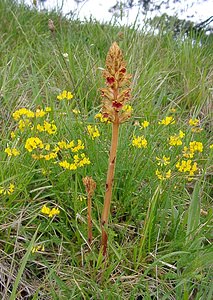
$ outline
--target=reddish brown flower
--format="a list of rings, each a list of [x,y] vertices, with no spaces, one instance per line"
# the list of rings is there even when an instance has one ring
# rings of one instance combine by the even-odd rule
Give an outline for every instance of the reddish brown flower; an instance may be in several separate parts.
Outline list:
[[[103,72],[103,76],[106,80],[106,84],[108,87],[101,89],[101,95],[103,99],[102,114],[107,116],[111,122],[122,122],[122,123],[130,117],[131,112],[128,113],[128,118],[127,117],[122,110],[122,108],[130,99],[130,81],[131,75],[127,74],[126,65],[125,60],[124,62],[122,51],[115,41],[110,48],[106,60],[106,68]]]

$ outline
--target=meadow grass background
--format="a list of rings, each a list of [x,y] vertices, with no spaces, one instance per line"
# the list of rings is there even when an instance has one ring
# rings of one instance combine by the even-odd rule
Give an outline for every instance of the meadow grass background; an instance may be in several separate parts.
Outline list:
[[[212,36],[179,36],[174,38],[172,31],[159,28],[148,31],[145,24],[143,30],[91,22],[69,21],[54,13],[36,12],[9,0],[0,2],[0,129],[1,133],[0,156],[0,187],[3,191],[0,196],[0,294],[3,299],[178,299],[212,299],[211,270],[213,256],[211,247],[212,231],[212,142],[211,138],[212,122],[212,59]],[[101,109],[100,89],[104,84],[100,69],[105,67],[106,54],[113,41],[117,41],[123,52],[127,65],[128,72],[132,74],[132,97],[133,117],[121,127],[110,221],[108,259],[104,262],[99,252],[100,244],[100,216],[102,211],[111,134],[111,125],[99,123],[94,117]],[[32,159],[31,154],[25,148],[26,139],[33,135],[30,129],[19,131],[15,138],[11,139],[11,132],[17,130],[17,123],[12,116],[15,111],[24,107],[33,111],[39,108],[52,107],[48,117],[50,121],[54,120],[58,130],[55,135],[42,136],[49,142],[54,144],[61,140],[71,141],[80,139],[84,142],[86,155],[90,158],[91,164],[75,171],[67,171],[50,161]],[[203,151],[194,156],[199,168],[192,181],[188,181],[186,174],[177,171],[176,163],[182,156],[183,147],[189,145],[190,141],[203,142]],[[90,252],[87,243],[87,200],[82,178],[87,175],[93,177],[97,184],[93,204],[93,230],[94,240]],[[159,180],[155,173],[158,167],[156,157],[169,156],[171,161],[164,171],[171,169],[171,177],[166,180]],[[171,147],[168,142],[170,136],[178,134],[181,129],[185,134],[182,145]],[[60,214],[51,218],[41,213],[41,208],[45,204],[49,207],[59,207]],[[148,143],[147,148],[137,148],[132,146],[133,135],[145,137]],[[74,95],[72,100],[57,101],[57,95],[63,90],[71,91]],[[92,140],[87,131],[88,124],[97,126],[101,136]],[[188,120],[198,118],[203,131],[193,132]],[[6,147],[16,147],[21,153],[17,156],[8,156],[5,152]],[[175,124],[163,125],[158,123],[167,116],[173,116]],[[48,19],[53,19],[56,29],[55,38],[48,29]],[[151,122],[147,128],[140,128],[139,124],[145,120]],[[15,184],[13,193],[7,190],[10,183]],[[32,249],[39,245],[45,246],[32,254]],[[79,109],[81,114],[74,114],[73,109]],[[68,58],[63,57],[63,53],[68,53]]]

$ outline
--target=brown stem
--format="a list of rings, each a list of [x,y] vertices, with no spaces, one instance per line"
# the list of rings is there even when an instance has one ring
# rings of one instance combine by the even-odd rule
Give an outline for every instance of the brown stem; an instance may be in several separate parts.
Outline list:
[[[91,217],[92,205],[91,196],[89,192],[88,197],[88,216],[87,214],[88,222],[88,242],[90,246],[92,242],[92,215]]]
[[[88,227],[88,244],[91,245],[92,241],[92,195],[93,195],[96,188],[96,183],[92,178],[92,177],[87,176],[82,179],[84,185],[86,189],[87,197],[88,207],[87,211]]]
[[[115,167],[116,159],[116,155],[118,142],[119,126],[119,120],[118,113],[115,114],[115,119],[112,125],[112,136],[110,153],[109,160],[107,176],[106,185],[104,204],[101,221],[102,235],[102,239],[101,244],[104,257],[106,255],[107,247],[107,241],[108,239],[107,234],[105,229],[108,223],[109,214],[110,210],[110,205],[112,196],[112,192],[114,176]]]

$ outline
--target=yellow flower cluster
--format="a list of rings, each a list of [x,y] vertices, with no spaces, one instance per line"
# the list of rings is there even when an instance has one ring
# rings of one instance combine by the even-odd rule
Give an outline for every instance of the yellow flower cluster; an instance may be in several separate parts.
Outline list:
[[[36,118],[45,116],[47,113],[51,111],[51,108],[50,107],[46,107],[45,110],[41,109],[37,109],[35,113],[33,111],[29,110],[26,108],[22,108],[18,110],[17,110],[13,113],[13,117],[15,121],[16,121],[20,120],[22,116],[24,116],[29,119],[36,117]]]
[[[182,145],[182,139],[185,135],[185,133],[182,133],[184,132],[180,130],[179,132],[180,133],[172,136],[170,136],[169,141],[169,145],[172,146],[177,146]]]
[[[192,126],[198,126],[200,124],[199,120],[195,118],[196,119],[190,119],[189,121],[189,125]]]
[[[194,141],[190,142],[189,149],[190,147],[190,152],[203,152],[203,146],[202,142],[201,142]]]
[[[159,180],[163,180],[162,181],[170,178],[171,176],[171,170],[169,170],[166,172],[162,172],[157,169],[155,173]]]
[[[32,253],[35,253],[41,251],[43,252],[45,250],[44,245],[37,245],[39,246],[34,246],[32,249]]]
[[[64,140],[57,142],[57,143],[52,150],[49,143],[45,144],[42,140],[37,137],[30,137],[32,138],[28,138],[25,144],[25,148],[30,152],[37,149],[40,151],[32,154],[32,158],[37,160],[41,159],[45,159],[47,161],[58,158],[58,154],[60,150],[60,156],[64,157],[63,156],[63,151],[61,150],[71,150],[71,152],[76,153],[79,151],[84,149],[84,144],[79,138],[76,144],[73,140],[69,142],[63,141]],[[71,163],[66,160],[67,159],[54,162],[65,169],[71,170],[75,170],[80,167],[82,167],[91,163],[88,157],[83,153],[79,154],[74,154],[73,159],[72,163]],[[69,156],[70,158],[70,153],[65,153],[65,157]],[[45,151],[50,151],[46,154]],[[43,150],[41,154],[41,149]]]
[[[18,110],[13,113],[13,117],[15,121],[18,121],[22,116],[26,116],[28,118],[34,118],[34,112],[25,108],[22,108]]]
[[[88,125],[87,128],[88,132],[92,139],[93,140],[101,135],[100,134],[100,133],[96,125],[94,126]]]
[[[50,161],[49,160],[57,158],[57,151],[52,151],[54,152],[51,152],[47,154],[32,154],[32,158],[37,160],[41,159],[45,159],[46,161]]]
[[[131,112],[133,111],[133,109],[131,105],[125,105],[122,107],[122,111]]]
[[[74,140],[70,141],[71,142],[60,141],[58,143],[57,142],[59,149],[63,150],[61,149],[72,149],[70,150],[74,153],[84,149],[84,144],[79,138],[76,146]]]
[[[37,124],[36,129],[40,132],[46,132],[51,135],[51,134],[55,134],[57,130],[57,128],[53,120],[51,123],[50,123],[46,121],[45,122],[44,120],[43,125],[39,124]]]
[[[14,139],[16,136],[15,132],[13,131],[10,133],[11,139]]]
[[[63,89],[62,93],[60,93],[57,97],[58,100],[70,100],[74,97],[72,93],[68,91],[64,90]]]
[[[15,188],[15,185],[11,183],[7,186],[5,187],[0,187],[0,196],[1,194],[5,195],[9,195],[13,193]]]
[[[201,132],[203,130],[200,126],[200,122],[199,119],[195,118],[194,119],[190,119],[189,122],[189,124],[191,127],[192,132]]]
[[[192,158],[194,157],[194,153],[197,152],[203,152],[203,146],[202,142],[192,141],[191,143],[190,141],[189,147],[184,146],[183,152],[183,156],[187,158]]]
[[[142,128],[147,128],[149,125],[149,121],[146,120],[141,123]]]
[[[167,117],[158,122],[158,124],[167,126],[171,124],[175,124],[175,120],[174,120],[173,116],[167,116]]]
[[[157,162],[158,161],[157,165],[162,166],[160,167],[165,166],[169,164],[170,164],[170,157],[166,157],[164,154],[162,158],[156,157]]]
[[[15,121],[18,121],[18,128],[21,130],[19,131],[24,131],[25,128],[31,127],[32,130],[34,127],[32,124],[32,119],[35,118],[39,118],[43,117],[51,111],[51,108],[49,107],[44,108],[46,109],[39,108],[38,107],[34,113],[32,110],[31,110],[24,108],[22,108],[18,110],[13,113],[13,117]],[[15,132],[11,132],[11,137],[14,138],[15,138]],[[46,123],[46,127],[51,127],[47,124]],[[54,130],[53,127],[52,130]],[[47,129],[46,131],[48,131]],[[50,129],[49,130],[50,132]]]
[[[42,213],[48,215],[48,217],[52,218],[53,216],[58,215],[59,215],[60,211],[58,208],[53,208],[51,209],[45,205],[44,204],[41,210]]]
[[[25,131],[23,130],[27,127],[31,127],[29,126],[33,123],[28,119],[22,120],[23,119],[19,120],[18,125],[18,126],[21,131]]]
[[[38,149],[43,149],[44,147],[44,145],[41,139],[37,137],[31,137],[27,139],[25,144],[25,148],[30,152],[31,152],[35,149],[40,148]]]
[[[71,110],[73,111],[72,112],[76,115],[80,114],[80,110],[76,108],[75,108]]]
[[[132,142],[132,146],[139,148],[146,148],[147,146],[147,141],[144,136],[134,136]]]
[[[70,163],[66,160],[59,162],[59,165],[65,169],[70,170],[75,170],[79,167],[82,167],[91,163],[88,157],[87,158],[84,153],[80,154],[80,158],[79,155],[74,155],[73,159],[73,163]]]
[[[158,178],[158,179],[162,181],[170,178],[171,176],[171,170],[169,169],[168,171],[164,170],[160,170],[158,168],[155,172],[155,174]],[[168,157],[164,155],[162,156],[164,157],[159,158],[161,157],[156,157],[157,163],[158,166],[163,167],[168,166],[166,165],[170,164],[170,157]]]
[[[6,152],[8,156],[16,156],[20,155],[20,151],[15,148],[12,148],[8,147],[4,150],[5,154]]]
[[[176,165],[176,169],[177,168],[179,172],[189,173],[186,175],[190,176],[188,178],[189,180],[193,179],[191,177],[195,175],[193,174],[197,171],[198,171],[197,163],[195,161],[193,164],[192,160],[183,160],[179,161]]]
[[[94,118],[97,119],[99,119],[100,122],[105,123],[110,123],[109,119],[106,117],[104,117],[102,113],[97,113],[99,114],[96,114]]]
[[[37,118],[45,116],[47,113],[51,112],[51,108],[50,107],[46,107],[45,110],[40,108],[37,108],[35,112],[35,117]]]

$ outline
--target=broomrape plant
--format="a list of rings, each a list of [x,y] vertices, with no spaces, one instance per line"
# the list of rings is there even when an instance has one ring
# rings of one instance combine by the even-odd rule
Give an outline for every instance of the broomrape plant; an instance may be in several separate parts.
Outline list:
[[[129,103],[131,99],[131,75],[127,73],[126,64],[121,50],[115,41],[109,49],[106,59],[106,66],[102,74],[105,80],[105,87],[100,89],[102,104],[101,111],[93,116],[97,125],[88,122],[84,129],[87,134],[82,138],[69,139],[60,134],[60,124],[52,116],[67,116],[66,112],[61,112],[60,103],[75,103],[75,98],[72,92],[64,90],[56,96],[56,110],[52,107],[38,107],[34,109],[20,108],[11,114],[15,123],[4,151],[7,163],[19,159],[24,155],[30,158],[32,162],[40,168],[40,174],[46,177],[57,177],[59,173],[64,173],[67,179],[72,173],[76,174],[73,178],[78,182],[77,175],[79,170],[95,163],[84,152],[89,139],[91,144],[102,138],[100,127],[106,124],[111,127],[111,142],[106,179],[103,207],[100,223],[101,231],[101,243],[100,252],[106,259],[108,240],[108,227],[114,180],[120,125],[128,121],[132,114],[133,108]],[[178,126],[178,118],[170,115],[177,110],[171,108],[163,119],[152,120],[150,116],[145,116],[134,123],[133,131],[126,147],[130,147],[131,151],[135,157],[142,154],[149,162],[152,179],[150,184],[155,183],[161,188],[176,180],[190,182],[202,174],[201,155],[205,150],[205,146],[199,139],[199,133],[203,130],[200,120],[194,118],[187,121],[188,128]],[[87,199],[87,224],[88,246],[91,251],[93,244],[92,223],[92,201],[96,188],[96,181],[90,176],[85,176],[82,181],[86,191]],[[51,208],[46,203],[40,210],[41,214],[52,220],[63,218],[57,205]],[[15,182],[0,185],[0,195],[8,198],[17,191]],[[144,239],[141,243],[140,250],[141,255],[145,242],[151,209],[149,206],[143,233]],[[70,109],[75,121],[79,125],[77,116],[82,113],[78,108]],[[32,252],[44,251],[43,246],[34,246]],[[159,129],[162,134],[155,133]],[[149,152],[151,147],[152,157]],[[212,144],[208,148],[213,149]]]
[[[108,238],[107,233],[107,228],[109,216],[112,193],[113,184],[117,150],[119,133],[119,126],[130,118],[132,110],[131,106],[127,105],[131,97],[130,92],[130,81],[131,75],[128,74],[126,70],[126,64],[123,58],[123,53],[115,41],[110,48],[106,60],[106,68],[103,72],[103,76],[106,81],[106,88],[101,88],[102,106],[102,112],[103,116],[109,120],[112,124],[112,130],[111,147],[110,151],[108,168],[105,191],[104,205],[101,220],[102,235],[102,239],[101,244],[104,257],[107,250],[107,242]]]

